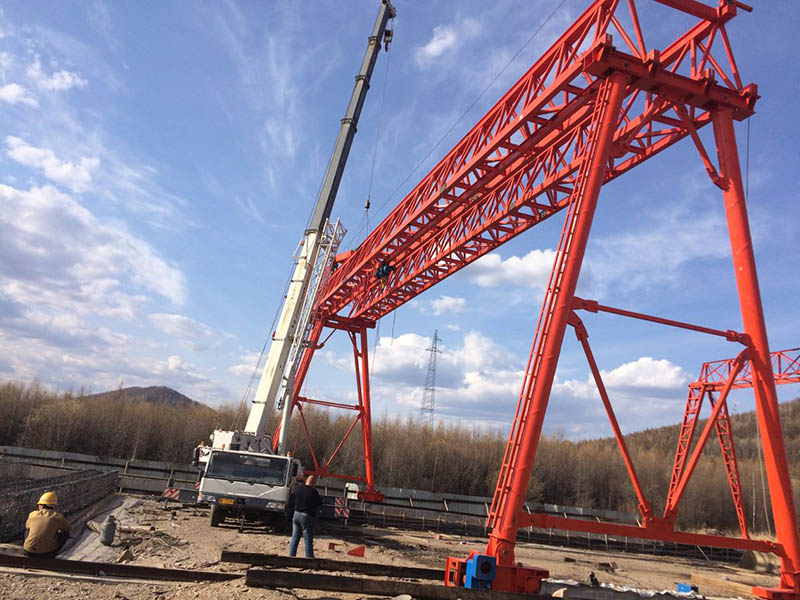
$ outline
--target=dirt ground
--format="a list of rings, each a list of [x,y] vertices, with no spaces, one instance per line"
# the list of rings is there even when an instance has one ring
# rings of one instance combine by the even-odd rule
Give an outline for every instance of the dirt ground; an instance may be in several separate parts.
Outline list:
[[[289,535],[250,526],[240,533],[235,525],[208,526],[208,511],[192,508],[162,509],[162,503],[152,499],[129,499],[116,511],[121,525],[138,528],[136,532],[121,534],[112,548],[98,546],[97,534],[88,531],[61,557],[88,560],[112,560],[127,547],[134,557],[127,564],[174,568],[245,572],[245,565],[219,563],[221,550],[283,554],[288,554]],[[593,571],[601,583],[655,591],[675,590],[677,582],[691,582],[693,573],[704,578],[699,591],[705,596],[729,597],[741,595],[730,588],[732,583],[769,586],[777,584],[777,576],[756,574],[730,565],[633,554],[592,552],[533,544],[517,544],[517,561],[549,570],[552,579],[586,582]],[[164,583],[105,580],[78,576],[51,577],[35,573],[22,574],[11,569],[0,569],[0,599],[37,599],[98,598],[138,600],[156,598],[184,600],[316,598],[356,599],[364,596],[304,590],[274,590],[246,587],[243,580],[215,583]],[[315,542],[315,556],[325,558],[438,568],[443,568],[447,556],[466,556],[471,549],[485,549],[485,539],[367,527],[344,527],[322,521]],[[347,557],[346,551],[360,545],[367,546],[364,558]]]

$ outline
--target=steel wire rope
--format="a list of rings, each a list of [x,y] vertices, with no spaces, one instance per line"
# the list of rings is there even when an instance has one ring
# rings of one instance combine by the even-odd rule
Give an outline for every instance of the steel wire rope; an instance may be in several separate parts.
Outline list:
[[[459,122],[463,119],[513,62],[565,4],[566,0],[562,0],[559,4],[539,26],[519,49],[453,123],[446,132],[379,206],[378,211],[382,210],[401,188],[432,154],[453,130]],[[380,328],[380,318],[376,326],[376,336],[373,351],[372,365],[370,369],[369,382],[371,387]],[[367,226],[364,235],[365,239],[369,232],[369,222],[368,211],[365,211],[365,217],[352,239],[359,239],[364,228],[362,224],[366,221]],[[376,140],[373,158],[368,191],[368,203],[370,200],[374,173],[375,159],[378,144],[376,135]],[[387,56],[380,113],[382,115],[388,76],[389,57]],[[394,328],[396,316],[394,313],[392,327],[392,345],[394,338]]]
[[[765,522],[769,535],[772,535],[772,528],[770,520],[769,509],[767,505],[767,494],[764,470],[765,466],[763,455],[763,446],[760,434],[757,434],[759,455],[759,472],[762,491],[762,503],[765,515]],[[747,120],[746,137],[746,155],[745,178],[745,201],[749,201],[749,183],[750,161],[750,135],[752,114]]]
[[[454,130],[456,126],[472,109],[477,103],[502,75],[514,61],[565,4],[567,0],[562,0],[558,5],[537,28],[526,41],[470,104],[452,124],[448,129],[429,151],[416,165],[379,206],[378,211],[381,211],[386,205],[408,181],[433,153],[436,149],[447,137]]]
[[[373,348],[371,364],[369,367],[369,375],[368,380],[370,388],[370,394],[371,396],[372,379],[376,362],[377,354],[377,349],[380,336],[380,327],[381,319],[379,318],[376,322],[376,330],[374,343]]]
[[[387,55],[385,63],[382,91],[377,120],[375,139],[372,156],[368,187],[368,193],[364,209],[364,213],[360,225],[353,238],[358,241],[363,230],[365,236],[370,231],[369,212],[371,204],[371,195],[373,187],[375,166],[378,148],[382,131],[384,108],[388,82],[391,51],[392,46],[390,44],[386,51]],[[394,17],[390,22],[389,28],[394,32]]]
[[[237,430],[242,414],[247,404],[248,399],[258,372],[265,354],[267,346],[275,330],[275,326],[283,305],[283,302],[278,302],[273,318],[272,322],[269,328],[257,362],[252,372],[247,386],[240,401],[237,411],[234,418],[232,429]],[[291,271],[286,280],[281,297],[283,300],[286,297],[292,276]]]
[[[262,360],[276,323],[280,311],[283,303],[279,303],[277,307],[273,320],[261,350],[258,361],[255,366],[234,418],[233,430],[237,427],[244,409]],[[316,197],[318,198],[324,184],[325,179],[324,175],[329,169],[335,150],[335,143],[331,148],[328,160],[316,193]],[[305,230],[307,232],[316,207],[316,203],[311,205],[306,221]],[[290,273],[283,290],[281,298],[285,298],[290,284],[292,275]],[[301,241],[298,246],[302,244],[304,240]]]

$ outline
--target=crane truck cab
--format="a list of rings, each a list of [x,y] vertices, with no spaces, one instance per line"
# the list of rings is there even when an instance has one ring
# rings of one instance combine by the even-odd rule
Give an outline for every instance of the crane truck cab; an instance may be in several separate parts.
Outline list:
[[[303,471],[301,463],[297,458],[253,450],[257,448],[271,449],[271,441],[268,436],[254,444],[245,433],[216,430],[212,436],[212,446],[205,446],[198,455],[197,466],[202,470],[197,501],[211,506],[210,525],[216,526],[228,519],[254,519],[266,521],[279,525],[285,521],[284,511],[290,495]]]

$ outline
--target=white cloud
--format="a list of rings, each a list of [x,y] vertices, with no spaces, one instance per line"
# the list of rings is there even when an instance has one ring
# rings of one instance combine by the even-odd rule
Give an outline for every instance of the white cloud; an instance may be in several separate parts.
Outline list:
[[[418,63],[424,63],[440,56],[447,50],[455,46],[457,39],[457,35],[454,27],[445,25],[434,26],[432,38],[423,46],[417,49],[416,58]]]
[[[185,362],[177,354],[172,356],[168,357],[167,364],[167,368],[170,370],[176,370],[181,369],[186,367]]]
[[[251,377],[259,364],[261,357],[260,353],[253,352],[251,353],[245,353],[241,355],[239,364],[229,367],[228,372],[236,376]]]
[[[534,249],[522,257],[512,256],[504,260],[499,253],[489,253],[465,269],[464,273],[471,281],[481,287],[515,286],[542,289],[546,287],[552,268],[556,252],[550,249],[543,250]]]
[[[489,337],[477,331],[470,331],[464,335],[462,347],[456,350],[449,356],[454,364],[472,371],[476,371],[491,369],[506,369],[510,365],[517,362],[513,355],[504,350]]]
[[[461,346],[448,345],[446,339],[438,345],[436,383],[437,410],[451,418],[469,420],[475,415],[495,413],[498,402],[509,402],[513,411],[522,377],[521,361],[498,346],[492,339],[476,330],[464,334]],[[430,357],[431,338],[408,332],[395,338],[381,337],[373,355],[372,373],[375,398],[412,409],[418,406],[420,389],[424,386]],[[352,360],[341,359],[341,366],[352,371]],[[492,414],[494,418],[508,419],[512,412]]]
[[[432,64],[437,59],[441,57],[447,52],[453,50],[464,41],[477,37],[481,32],[482,28],[480,22],[471,18],[466,18],[456,23],[445,25],[438,25],[433,28],[432,37],[426,44],[417,48],[415,52],[415,60],[417,65],[424,68]]]
[[[340,371],[351,372],[354,370],[354,361],[352,356],[341,356],[333,351],[326,350],[321,353],[322,357],[328,365]],[[372,364],[375,364],[373,356]]]
[[[656,359],[645,356],[623,364],[611,370],[601,370],[601,375],[617,418],[624,432],[639,430],[644,428],[672,424],[680,420],[682,407],[685,400],[686,386],[690,379],[681,367],[665,359]],[[585,379],[571,379],[560,381],[557,376],[552,389],[547,418],[550,430],[559,429],[571,438],[590,438],[611,435],[611,430],[594,380],[589,373]]]
[[[424,313],[431,314],[435,316],[439,316],[443,314],[455,314],[463,312],[466,307],[466,299],[462,297],[456,297],[445,295],[429,300],[415,300],[412,305],[420,311]]]
[[[725,220],[721,212],[710,212],[701,206],[692,206],[688,203],[672,205],[659,211],[634,231],[602,237],[588,247],[586,263],[589,287],[595,297],[601,296],[613,287],[616,291],[627,293],[639,289],[650,288],[657,284],[683,284],[682,269],[689,263],[698,259],[723,259],[730,255],[730,249]]]
[[[0,71],[4,79],[6,71],[10,68],[14,61],[14,57],[9,53],[3,50],[0,54]]]
[[[372,355],[372,363],[371,372],[373,376],[398,381],[412,381],[419,380],[419,373],[424,373],[423,368],[427,363],[428,357],[426,349],[430,347],[430,338],[407,332],[393,339],[388,336],[381,337]],[[352,364],[352,359],[341,364]]]
[[[7,136],[5,139],[8,149],[6,153],[12,159],[25,166],[38,168],[43,170],[46,177],[51,180],[70,188],[72,191],[79,192],[89,190],[92,179],[92,170],[96,168],[100,162],[99,158],[93,157],[81,157],[77,164],[57,158],[52,150],[44,148],[35,147],[28,144],[23,140],[14,136]]]
[[[0,184],[0,225],[4,234],[0,238],[0,291],[24,306],[46,305],[60,313],[95,314],[113,314],[127,318],[134,318],[135,306],[147,300],[143,292],[157,293],[179,306],[186,299],[186,283],[183,273],[160,258],[148,244],[117,226],[102,223],[81,204],[68,195],[49,186],[24,191]]]
[[[48,76],[42,70],[39,56],[37,55],[33,63],[28,67],[27,72],[28,77],[34,81],[40,89],[51,91],[66,91],[73,87],[86,87],[88,82],[76,73],[62,69],[54,72]]]
[[[92,392],[116,389],[121,386],[135,386],[166,385],[200,402],[215,403],[227,402],[236,397],[238,392],[207,376],[196,366],[175,355],[162,359],[148,355],[153,351],[147,339],[133,337],[103,328],[88,327],[79,320],[68,319],[60,321],[57,331],[52,325],[37,332],[19,332],[9,328],[4,313],[0,313],[0,337],[5,351],[0,358],[0,375],[23,381],[36,380],[54,389]]]
[[[635,361],[626,363],[608,372],[601,371],[606,386],[618,388],[624,387],[669,389],[688,384],[689,377],[682,368],[665,359],[656,359],[647,356],[639,358]]]
[[[37,100],[29,93],[27,89],[16,83],[10,83],[0,87],[0,100],[12,104],[23,104],[36,109],[39,105]]]
[[[148,315],[149,320],[159,329],[163,332],[174,337],[179,341],[185,345],[196,351],[208,349],[209,345],[209,340],[214,334],[213,329],[207,325],[180,314],[160,313],[156,313]]]

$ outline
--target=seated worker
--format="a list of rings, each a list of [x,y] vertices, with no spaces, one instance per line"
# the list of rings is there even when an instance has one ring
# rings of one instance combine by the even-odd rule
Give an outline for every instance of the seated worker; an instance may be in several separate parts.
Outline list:
[[[70,536],[71,527],[62,514],[56,511],[58,501],[55,492],[45,492],[38,501],[38,509],[29,514],[26,524],[26,538],[24,544],[24,551],[27,556],[47,558],[54,558],[66,543]]]

